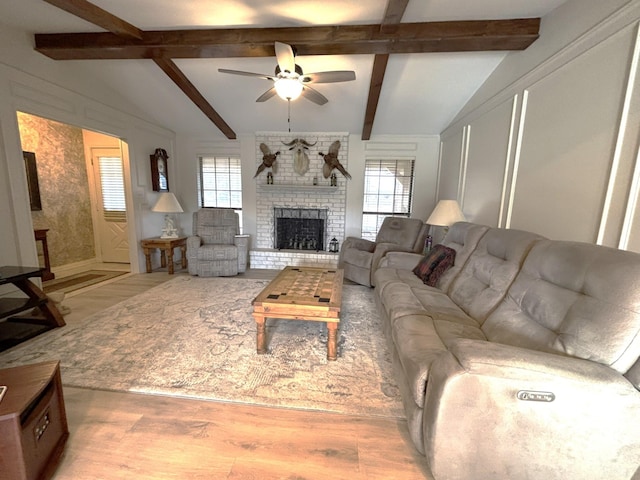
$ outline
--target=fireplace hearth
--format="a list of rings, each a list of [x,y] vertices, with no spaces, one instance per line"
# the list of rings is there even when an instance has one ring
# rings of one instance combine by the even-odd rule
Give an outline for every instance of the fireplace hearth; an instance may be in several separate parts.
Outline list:
[[[290,208],[274,207],[274,218],[275,222],[274,235],[274,248],[280,250],[284,249],[317,251],[321,251],[325,249],[326,225],[328,213],[328,209]]]

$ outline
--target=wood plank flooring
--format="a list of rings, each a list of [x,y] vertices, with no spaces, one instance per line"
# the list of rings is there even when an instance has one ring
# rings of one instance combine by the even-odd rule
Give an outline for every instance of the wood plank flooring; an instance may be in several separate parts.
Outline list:
[[[171,479],[288,480],[341,479],[356,480],[375,479],[432,480],[425,460],[412,446],[404,419],[377,418],[261,407],[247,405],[66,387],[64,391],[70,434],[62,462],[53,478],[57,480],[126,479]],[[91,314],[173,278],[164,271],[148,274],[133,275],[65,299],[64,304],[72,309],[65,319],[68,324],[80,323]],[[243,275],[249,278],[273,278],[275,271],[253,270]]]

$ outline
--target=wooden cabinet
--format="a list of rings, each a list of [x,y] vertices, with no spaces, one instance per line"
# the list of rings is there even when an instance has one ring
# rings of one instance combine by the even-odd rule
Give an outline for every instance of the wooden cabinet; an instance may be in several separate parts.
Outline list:
[[[69,434],[62,390],[59,362],[46,362],[0,370],[0,385],[5,385],[9,388],[0,404],[0,480],[45,480],[51,478],[58,464]]]

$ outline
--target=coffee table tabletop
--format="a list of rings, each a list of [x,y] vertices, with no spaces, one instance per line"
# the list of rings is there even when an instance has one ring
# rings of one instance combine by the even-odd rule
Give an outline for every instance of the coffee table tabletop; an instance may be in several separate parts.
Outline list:
[[[321,321],[326,323],[328,331],[327,358],[331,360],[337,360],[337,332],[340,319],[340,312],[342,295],[343,275],[343,269],[330,269],[314,267],[285,267],[260,293],[253,301],[253,315],[257,324],[257,353],[262,354],[267,353],[265,329],[265,318],[275,318],[293,320]]]

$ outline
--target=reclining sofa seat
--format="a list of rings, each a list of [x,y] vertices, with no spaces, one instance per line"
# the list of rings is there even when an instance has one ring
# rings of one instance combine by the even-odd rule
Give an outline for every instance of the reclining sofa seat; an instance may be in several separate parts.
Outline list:
[[[418,260],[390,254],[384,266],[375,275],[380,278],[375,294],[386,325],[385,331],[393,352],[393,370],[400,387],[412,440],[418,450],[426,455],[435,480],[458,479],[639,479],[640,471],[640,365],[640,254],[582,243],[552,241],[536,237],[523,254],[524,261],[512,282],[501,280],[507,291],[479,322],[469,314],[489,298],[464,277],[483,263],[474,262],[475,250],[461,268],[447,292],[416,283],[406,273]],[[421,315],[416,311],[407,315],[393,316],[400,311],[386,288],[402,282],[438,301],[425,304]],[[477,296],[456,314],[439,295],[454,298],[471,284]],[[487,243],[487,252],[496,250],[487,239],[495,229],[489,229],[478,244]]]
[[[448,351],[432,365],[425,398],[424,429],[425,451],[435,478],[474,478],[617,479],[640,479],[640,374],[640,254],[583,243],[544,240],[535,244],[507,294],[481,327],[488,341],[461,339],[451,342]],[[521,397],[528,392],[545,392],[546,401],[534,401]],[[473,455],[465,454],[472,447]]]
[[[424,454],[423,418],[427,380],[431,366],[436,359],[447,352],[450,344],[461,337],[486,341],[481,325],[502,299],[519,270],[526,255],[535,242],[543,238],[535,234],[518,230],[509,230],[485,227],[484,233],[451,283],[448,293],[421,283],[409,285],[399,280],[385,283],[380,292],[376,286],[376,300],[379,304],[388,341],[391,347],[394,378],[398,381],[410,434],[416,448]],[[380,268],[376,276],[382,280],[391,274]],[[456,265],[460,266],[459,260],[456,253]]]

